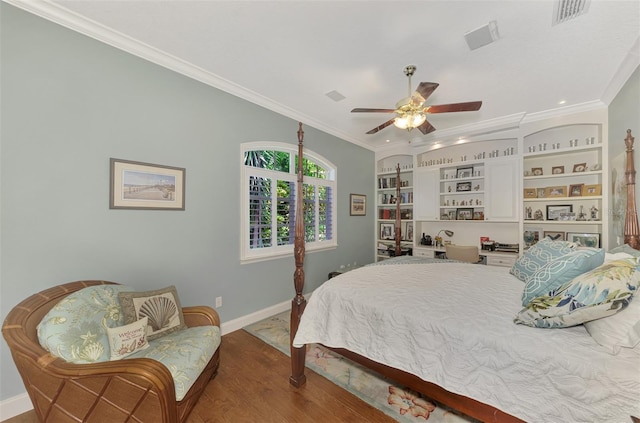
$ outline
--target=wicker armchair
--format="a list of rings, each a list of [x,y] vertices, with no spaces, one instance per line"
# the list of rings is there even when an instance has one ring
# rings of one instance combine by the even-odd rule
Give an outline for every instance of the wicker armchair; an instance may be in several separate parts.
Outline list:
[[[168,369],[157,361],[146,358],[136,358],[87,364],[72,364],[52,355],[40,346],[36,332],[37,325],[50,309],[66,296],[88,286],[113,283],[104,281],[80,281],[61,285],[42,291],[24,300],[9,312],[2,327],[2,333],[8,345],[39,419],[43,422],[172,422],[181,422],[185,421],[210,379],[216,375],[219,364],[219,347],[199,377],[181,401],[176,401],[174,382]],[[208,306],[183,307],[184,320],[187,326],[220,325],[218,314]]]

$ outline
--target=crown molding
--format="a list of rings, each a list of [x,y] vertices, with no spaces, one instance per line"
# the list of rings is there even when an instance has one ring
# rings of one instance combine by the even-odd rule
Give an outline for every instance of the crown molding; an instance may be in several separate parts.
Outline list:
[[[640,65],[640,36],[639,36],[629,51],[610,82],[601,96],[602,102],[609,106],[611,103],[634,72]]]
[[[218,89],[282,115],[310,126],[371,151],[376,151],[373,147],[338,130],[325,124],[310,116],[283,105],[235,83],[146,44],[69,10],[49,0],[1,0],[11,5],[89,37],[163,67]]]
[[[556,118],[579,113],[607,108],[607,105],[600,100],[591,101],[569,106],[561,107],[540,112],[526,114],[522,121],[523,124],[530,123],[543,120]]]

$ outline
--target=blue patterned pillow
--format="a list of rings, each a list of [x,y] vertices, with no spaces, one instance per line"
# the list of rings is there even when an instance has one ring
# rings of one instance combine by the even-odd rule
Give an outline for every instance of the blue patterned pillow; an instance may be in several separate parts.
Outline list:
[[[518,258],[510,270],[510,273],[523,281],[528,277],[532,276],[538,269],[553,259],[560,257],[569,253],[576,249],[578,244],[567,241],[554,241],[547,237],[525,251],[522,256]]]
[[[639,256],[627,259],[617,260],[606,263],[589,272],[582,274],[550,294],[534,298],[526,307],[519,312],[514,320],[515,323],[542,328],[557,328],[573,326],[612,315],[624,309],[628,304],[640,285],[640,279]]]
[[[118,293],[122,291],[133,291],[131,287],[120,285],[98,285],[84,288],[73,293],[64,298],[45,315],[37,327],[38,338],[41,346],[53,355],[73,363],[87,363],[109,361],[110,357],[110,347],[106,327],[112,328],[124,325],[124,318],[118,298]]]
[[[604,263],[605,253],[603,249],[591,248],[580,248],[567,254],[552,260],[539,268],[536,272],[525,280],[525,286],[522,295],[522,305],[525,306],[534,298],[539,296],[546,295],[578,276],[584,273],[592,270]]]

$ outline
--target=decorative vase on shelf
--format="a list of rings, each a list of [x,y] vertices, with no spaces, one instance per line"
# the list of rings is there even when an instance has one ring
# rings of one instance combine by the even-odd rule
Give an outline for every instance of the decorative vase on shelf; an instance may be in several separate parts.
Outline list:
[[[526,246],[529,247],[534,244],[535,238],[535,233],[532,231],[525,231],[523,236]]]

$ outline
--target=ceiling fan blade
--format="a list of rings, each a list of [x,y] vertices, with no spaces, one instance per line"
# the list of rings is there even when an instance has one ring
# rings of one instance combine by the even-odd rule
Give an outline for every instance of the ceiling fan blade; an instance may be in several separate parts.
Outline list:
[[[432,126],[429,122],[425,120],[425,122],[419,126],[417,128],[425,135],[436,130],[436,128]]]
[[[367,134],[374,134],[383,129],[393,124],[395,118],[387,121],[375,128],[374,128],[367,132]]]
[[[377,113],[391,113],[395,112],[395,109],[386,109],[366,108],[355,108],[350,111],[352,112],[358,112]]]
[[[473,101],[475,102],[456,103],[440,105],[434,105],[426,107],[425,110],[426,113],[442,113],[451,112],[474,111],[479,110],[482,104],[482,101]]]
[[[425,100],[428,98],[439,85],[438,83],[426,82],[421,82],[418,86],[416,90]]]

